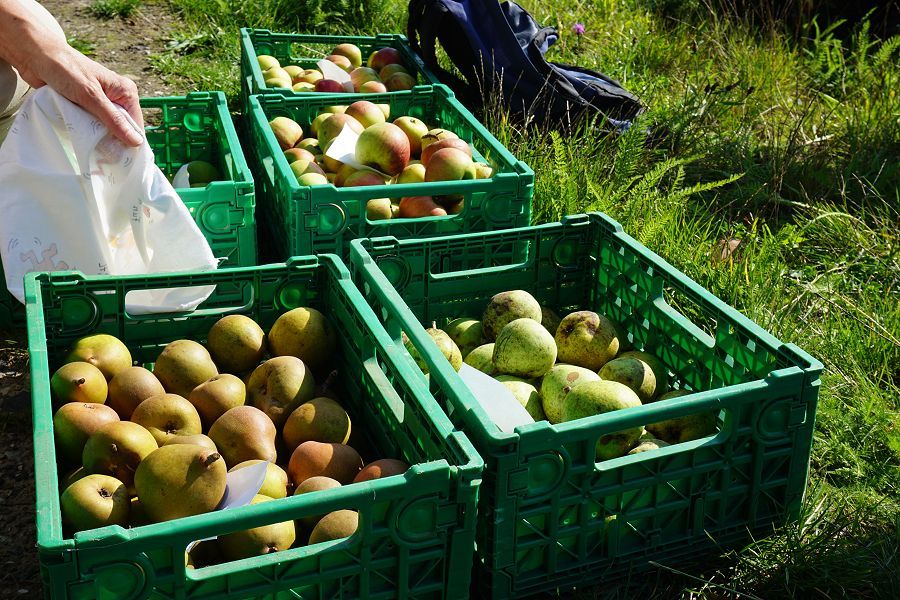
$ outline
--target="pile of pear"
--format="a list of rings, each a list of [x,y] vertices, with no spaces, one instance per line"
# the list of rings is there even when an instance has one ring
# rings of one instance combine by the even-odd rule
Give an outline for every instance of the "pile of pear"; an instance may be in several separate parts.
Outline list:
[[[496,294],[490,300],[479,320],[473,317],[461,317],[447,323],[443,329],[433,326],[425,330],[457,372],[463,362],[503,383],[535,422],[545,420],[556,424],[690,394],[686,389],[669,390],[668,370],[662,360],[653,354],[629,349],[619,326],[604,315],[588,310],[574,311],[561,318],[552,308],[542,305],[526,290],[513,290]],[[701,413],[632,428],[601,436],[596,443],[596,460],[606,460],[711,436],[716,430],[716,414]],[[428,366],[409,338],[404,335],[404,345],[425,374]]]
[[[333,185],[340,188],[379,185],[491,179],[495,169],[486,163],[474,161],[471,145],[452,131],[426,123],[416,117],[404,115],[391,120],[390,104],[376,104],[365,99],[349,104],[323,107],[308,123],[301,124],[287,116],[278,116],[268,122],[297,182],[303,186]],[[439,217],[462,212],[465,198],[458,194],[369,199],[366,204],[366,218],[371,221],[399,218]],[[326,155],[329,147],[345,127],[359,135],[354,150],[356,163],[371,169],[358,169]]]
[[[363,66],[363,56],[360,48],[353,43],[337,44],[324,59],[332,63],[349,74],[355,93],[380,93],[400,91],[412,89],[417,84],[417,79],[404,64],[402,55],[397,49],[390,47],[381,48],[373,51]],[[289,89],[299,93],[314,92],[337,93],[348,92],[341,83],[328,77],[321,69],[305,69],[297,65],[281,64],[278,59],[270,55],[257,55],[257,61],[263,76],[265,87]]]
[[[150,369],[134,364],[128,346],[108,333],[89,335],[76,341],[51,379],[51,390],[56,407],[53,423],[59,470],[63,524],[71,533],[110,525],[137,526],[216,511],[225,497],[227,472],[267,461],[265,479],[253,504],[404,473],[409,465],[399,460],[385,457],[367,464],[350,444],[351,420],[331,385],[337,372],[330,369],[339,350],[333,325],[319,310],[302,306],[279,315],[267,335],[253,319],[241,314],[226,315],[209,328],[205,345],[190,339],[178,339],[164,346]],[[350,509],[230,533],[200,546],[214,545],[216,560],[233,560],[284,550],[307,541],[311,544],[350,536],[357,530],[358,514]],[[200,554],[210,558],[209,548]]]

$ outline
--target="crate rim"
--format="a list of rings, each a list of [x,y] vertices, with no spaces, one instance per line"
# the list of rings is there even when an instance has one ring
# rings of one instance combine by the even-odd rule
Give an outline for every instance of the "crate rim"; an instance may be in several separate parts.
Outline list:
[[[534,177],[534,172],[527,164],[513,156],[474,116],[456,97],[450,88],[441,84],[417,86],[411,90],[397,92],[362,94],[352,94],[353,102],[364,100],[374,102],[408,98],[412,103],[417,96],[435,95],[453,104],[455,110],[459,110],[465,120],[475,127],[476,132],[486,143],[491,152],[495,153],[506,172],[499,172],[486,179],[437,182],[427,182],[434,193],[463,193],[489,191],[494,182],[513,177]],[[269,93],[250,95],[249,99],[251,127],[257,127],[272,148],[281,148],[268,124],[266,103],[270,100],[276,100],[288,106],[302,106],[308,103],[332,100],[339,104],[347,99],[348,94],[332,94],[298,95],[283,91],[273,91]],[[314,186],[301,186],[297,180],[281,150],[276,155],[273,166],[278,176],[285,180],[292,194],[301,190],[328,189],[339,197],[345,196],[349,199],[358,194],[360,187],[365,187],[365,194],[383,193],[391,196],[402,196],[404,192],[415,192],[423,183],[389,184],[373,186],[337,187],[331,183]]]

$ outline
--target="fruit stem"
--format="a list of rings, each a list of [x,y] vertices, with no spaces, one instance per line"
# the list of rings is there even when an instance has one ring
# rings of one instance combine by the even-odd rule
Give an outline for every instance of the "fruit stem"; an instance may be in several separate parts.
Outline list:
[[[86,382],[85,378],[80,378],[75,381],[76,385],[82,385]]]
[[[218,460],[221,459],[221,455],[218,452],[210,454],[203,459],[201,459],[201,464],[205,467],[209,467]]]

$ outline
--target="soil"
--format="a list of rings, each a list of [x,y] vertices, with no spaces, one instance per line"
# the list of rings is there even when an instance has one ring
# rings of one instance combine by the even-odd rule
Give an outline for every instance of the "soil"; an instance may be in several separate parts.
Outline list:
[[[38,557],[36,545],[34,474],[31,407],[26,336],[24,330],[0,332],[0,508],[0,598],[34,598],[42,596]],[[59,0],[41,2],[59,21],[70,40],[89,45],[91,58],[113,70],[134,80],[142,96],[176,95],[179,91],[160,77],[150,62],[150,55],[164,51],[168,33],[177,27],[178,19],[164,1],[145,0],[128,18],[98,19],[88,12],[91,0]]]

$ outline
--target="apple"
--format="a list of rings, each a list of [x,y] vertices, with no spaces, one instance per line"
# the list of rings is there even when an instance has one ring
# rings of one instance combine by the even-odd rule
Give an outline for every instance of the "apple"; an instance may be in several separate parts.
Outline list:
[[[433,154],[439,150],[445,148],[455,148],[465,153],[471,160],[472,156],[472,151],[469,145],[464,140],[457,138],[447,138],[430,144],[421,152],[421,162],[427,167],[430,159]]]
[[[354,68],[349,58],[343,55],[331,54],[333,55],[326,56],[325,60],[332,62],[340,67],[344,70],[349,72]]]
[[[390,117],[390,105],[388,104],[376,104],[383,113],[386,121],[391,118]]]
[[[425,182],[444,181],[451,181],[474,178],[473,162],[470,156],[456,148],[443,148],[432,155],[426,168]]]
[[[275,76],[277,77],[266,78],[264,81],[266,88],[279,88],[292,89],[293,84],[290,78],[285,76],[286,77]]]
[[[407,183],[420,183],[425,181],[425,175],[426,169],[424,165],[420,163],[415,164],[408,164],[398,177],[396,183],[400,184]]]
[[[345,125],[349,127],[357,133],[362,134],[364,130],[363,126],[354,118],[346,114],[337,113],[339,114],[332,114],[318,124],[318,134],[319,146],[326,152],[331,141],[339,135]]]
[[[309,186],[328,185],[329,181],[325,175],[318,173],[306,173],[297,178],[298,183],[303,186]]]
[[[423,136],[429,131],[427,126],[424,122],[417,118],[409,116],[400,116],[392,122],[402,129],[407,136],[410,143],[411,155],[418,156],[421,152],[421,141]]]
[[[322,162],[327,172],[336,173],[344,166],[344,163],[327,155],[323,155]]]
[[[446,210],[436,204],[433,200],[431,196],[417,196],[415,197],[405,197],[401,199],[399,206],[399,217],[404,218],[415,218],[433,216],[447,216]]]
[[[423,135],[421,141],[421,147],[423,151],[432,143],[445,139],[459,137],[454,132],[444,129],[436,128],[430,130]]]
[[[303,81],[295,82],[291,89],[295,92],[301,93],[310,92],[316,92],[315,85],[311,83]]]
[[[364,83],[370,81],[381,81],[376,71],[367,67],[360,67],[350,71],[350,78],[354,88],[358,91],[360,86]]]
[[[303,136],[303,131],[301,126],[293,120],[287,117],[279,116],[271,120],[269,124],[282,150],[285,150],[294,146]]]
[[[384,84],[388,91],[400,91],[412,89],[416,84],[416,79],[408,73],[396,73],[384,81]]]
[[[345,178],[344,187],[370,186],[379,185],[384,185],[387,183],[384,178],[380,175],[371,171],[365,170],[359,170]]]
[[[279,61],[274,57],[270,55],[258,55],[257,59],[260,69],[264,72],[273,68],[280,67]]]
[[[337,170],[335,178],[333,183],[338,187],[343,187],[347,178],[358,170],[353,166],[344,164]]]
[[[376,199],[367,200],[366,209],[366,215],[368,220],[373,221],[390,219],[392,216],[392,205],[390,199],[386,198],[380,198]]]
[[[332,51],[332,55],[345,56],[353,67],[359,67],[362,63],[362,56],[360,48],[353,44],[347,43],[337,44]]]
[[[329,79],[320,79],[315,84],[315,91],[319,92],[334,93],[342,93],[346,92],[344,85],[337,81]]]
[[[313,119],[310,125],[310,130],[313,136],[317,136],[320,129],[322,123],[335,113],[321,113]]]
[[[305,138],[296,143],[295,147],[308,150],[314,154],[319,153],[319,146],[318,139],[314,137],[308,137],[310,138]],[[316,135],[315,131],[313,131],[313,135]]]
[[[295,78],[294,82],[297,83],[301,81],[309,83],[314,85],[317,81],[321,80],[325,77],[319,70],[315,69],[305,69],[299,76]]]
[[[391,76],[397,73],[405,73],[410,74],[406,67],[401,64],[394,63],[384,66],[378,73],[379,78],[383,81],[387,81]]]
[[[328,106],[321,109],[320,113],[331,113],[336,114],[341,113],[345,113],[348,107],[347,105],[331,105],[333,106]]]
[[[482,162],[476,162],[475,165],[475,175],[476,179],[488,179],[492,177],[495,170],[490,166]]]
[[[369,81],[362,84],[359,89],[359,93],[385,93],[388,91],[384,84],[379,81]]]
[[[311,162],[315,162],[315,154],[304,148],[293,147],[284,151],[284,154],[289,164],[290,164],[298,160],[307,160]]]
[[[296,65],[289,65],[284,67],[283,66],[283,70],[294,80],[305,71],[303,68]]]
[[[314,162],[309,160],[301,159],[302,160],[297,160],[291,163],[290,167],[295,176],[298,178],[307,173],[318,173],[324,175],[324,171]]]
[[[406,166],[410,158],[410,147],[409,140],[403,130],[391,123],[380,123],[366,128],[360,135],[355,148],[356,160],[361,164],[369,166],[389,175],[399,175]]]
[[[402,57],[399,51],[394,48],[386,47],[372,53],[368,59],[367,66],[378,71],[390,64],[402,64]]]
[[[368,101],[363,100],[352,103],[348,107],[345,114],[354,117],[365,128],[372,125],[385,122],[384,114],[378,106]]]

